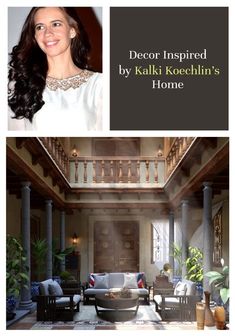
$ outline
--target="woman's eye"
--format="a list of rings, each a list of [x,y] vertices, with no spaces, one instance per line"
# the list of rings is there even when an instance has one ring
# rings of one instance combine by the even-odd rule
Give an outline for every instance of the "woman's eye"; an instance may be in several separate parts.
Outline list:
[[[55,22],[51,25],[54,27],[60,27],[61,25],[61,23],[59,22]]]
[[[35,28],[36,31],[40,31],[44,29],[44,26],[42,25],[37,25]]]

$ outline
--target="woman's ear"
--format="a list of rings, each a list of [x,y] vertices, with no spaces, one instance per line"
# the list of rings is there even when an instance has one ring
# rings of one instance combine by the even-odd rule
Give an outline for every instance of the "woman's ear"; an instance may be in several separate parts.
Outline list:
[[[71,28],[70,33],[70,37],[71,39],[75,37],[76,36],[76,32],[74,28]]]

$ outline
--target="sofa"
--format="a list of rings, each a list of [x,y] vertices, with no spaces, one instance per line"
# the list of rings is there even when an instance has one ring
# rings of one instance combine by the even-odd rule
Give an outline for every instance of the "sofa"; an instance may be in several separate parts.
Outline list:
[[[196,295],[196,283],[186,279],[182,279],[184,280],[178,282],[174,288],[174,292],[170,294],[166,292],[162,291],[161,295],[154,295],[154,300],[156,311],[160,313],[163,320],[167,319],[167,314],[172,316],[172,313],[174,313],[174,319],[176,318],[175,313],[178,314],[177,319],[182,321],[187,320],[192,321],[196,319],[196,302],[199,302],[202,298],[198,295]]]
[[[107,293],[110,291],[116,291],[120,290],[125,287],[129,289],[133,293],[137,293],[140,299],[142,299],[145,303],[149,304],[149,288],[147,288],[146,280],[145,275],[142,271],[137,273],[89,273],[88,280],[84,288],[83,294],[84,296],[84,304],[89,304],[90,299],[94,298],[96,294],[103,293]]]
[[[55,281],[50,279],[40,282],[39,287],[39,291],[40,295],[37,298],[37,321],[54,321],[58,320],[63,321],[73,321],[73,316],[75,312],[79,311],[79,307],[81,299],[81,295],[64,294],[62,289],[60,285]]]

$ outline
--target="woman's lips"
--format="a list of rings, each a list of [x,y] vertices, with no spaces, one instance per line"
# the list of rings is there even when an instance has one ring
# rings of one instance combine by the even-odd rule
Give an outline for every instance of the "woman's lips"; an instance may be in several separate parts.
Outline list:
[[[58,44],[59,41],[58,40],[56,41],[48,41],[44,43],[46,47],[52,47]]]

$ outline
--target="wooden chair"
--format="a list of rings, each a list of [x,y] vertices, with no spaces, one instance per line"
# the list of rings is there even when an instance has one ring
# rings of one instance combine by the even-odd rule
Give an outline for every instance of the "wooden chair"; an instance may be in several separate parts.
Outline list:
[[[194,321],[196,318],[196,302],[200,302],[201,298],[200,296],[196,295],[196,284],[189,280],[184,280],[181,282],[179,282],[174,290],[174,293],[167,293],[167,289],[161,291],[161,294],[154,295],[154,299],[156,311],[160,313],[163,320],[167,319],[168,317],[175,320],[186,321]]]
[[[51,279],[49,279],[40,283],[40,294],[37,298],[37,321],[72,321],[73,319],[74,313],[79,311],[80,307],[79,307],[81,299],[81,295],[74,295],[70,294],[64,295],[62,289],[59,293],[55,293],[54,292],[52,296],[49,289],[51,285],[55,285],[55,282]]]

